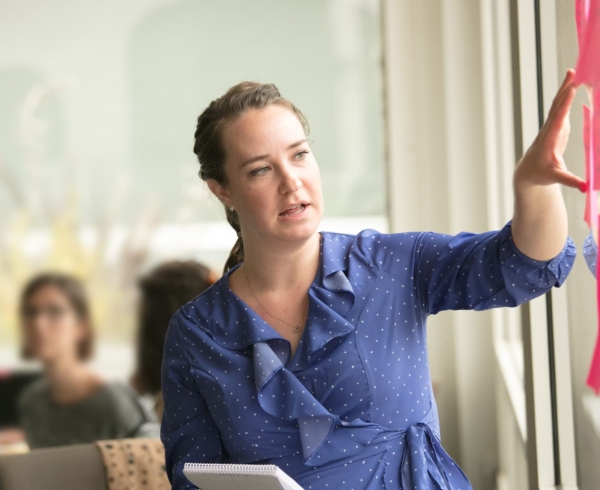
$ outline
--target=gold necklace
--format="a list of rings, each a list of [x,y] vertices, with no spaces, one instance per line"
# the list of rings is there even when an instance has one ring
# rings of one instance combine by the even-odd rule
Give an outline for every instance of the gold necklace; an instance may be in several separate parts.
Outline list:
[[[243,272],[250,291],[252,295],[261,308],[270,316],[277,319],[282,322],[293,328],[293,331],[297,333],[302,331],[304,329],[297,324],[295,325],[288,322],[276,316],[271,313],[264,307],[255,294],[252,288],[247,275],[245,267],[242,266]]]

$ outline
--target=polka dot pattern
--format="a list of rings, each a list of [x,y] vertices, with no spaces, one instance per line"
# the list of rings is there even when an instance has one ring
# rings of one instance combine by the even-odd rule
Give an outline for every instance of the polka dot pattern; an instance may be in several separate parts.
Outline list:
[[[564,282],[576,254],[570,239],[557,257],[545,263],[529,259],[514,247],[509,223],[501,230],[477,235],[465,233],[453,236],[430,233],[381,234],[368,229],[355,236],[322,232],[320,269],[309,289],[309,312],[305,330],[293,357],[289,343],[228,288],[228,272],[208,290],[181,308],[173,317],[166,339],[163,366],[164,413],[161,436],[166,450],[167,471],[175,489],[193,488],[181,472],[184,462],[275,463],[307,490],[337,487],[353,490],[433,488],[469,490],[468,480],[440,445],[439,423],[429,372],[425,327],[427,316],[448,309],[483,309],[521,304]]]
[[[165,469],[164,458],[164,449],[158,439],[139,438],[137,439],[125,439],[97,441],[96,445],[100,451],[106,476],[108,490],[166,490],[170,488]]]
[[[596,276],[598,249],[593,236],[591,231],[584,241],[583,251],[583,255],[587,265],[591,273],[596,277]]]

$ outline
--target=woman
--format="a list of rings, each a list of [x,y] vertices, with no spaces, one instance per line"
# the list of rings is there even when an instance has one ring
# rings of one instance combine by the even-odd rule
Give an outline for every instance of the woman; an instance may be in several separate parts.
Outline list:
[[[132,390],[119,383],[106,383],[84,363],[92,354],[93,332],[88,302],[83,285],[76,279],[68,275],[49,273],[34,277],[25,287],[22,293],[20,310],[24,343],[23,353],[25,357],[39,360],[43,367],[43,379],[34,382],[25,389],[19,401],[20,417],[28,445],[32,449],[53,446],[92,442],[96,440],[132,437],[144,423],[150,420],[137,400]]]
[[[557,96],[547,122],[515,171],[515,218],[501,230],[478,235],[462,233],[454,237],[432,233],[381,234],[369,229],[353,235],[317,232],[323,208],[318,166],[306,139],[307,123],[298,109],[281,97],[274,86],[243,82],[209,105],[198,119],[194,150],[200,162],[200,176],[225,207],[228,220],[239,236],[220,280],[173,316],[167,335],[163,365],[164,411],[161,436],[166,449],[167,467],[174,489],[193,488],[182,473],[184,462],[271,463],[280,467],[306,489],[469,489],[469,481],[442,448],[427,359],[425,327],[427,316],[448,309],[483,309],[521,304],[564,282],[574,260],[576,250],[567,235],[567,218],[558,183],[581,188],[583,181],[568,172],[561,157],[568,138],[568,111],[574,96],[573,71],[569,71]]]
[[[139,287],[141,295],[137,347],[137,363],[136,370],[132,378],[132,385],[140,395],[151,397],[153,407],[158,418],[162,417],[161,366],[165,337],[170,318],[182,305],[191,300],[212,285],[217,278],[215,273],[201,263],[194,261],[173,261],[159,265],[143,277],[139,282]]]

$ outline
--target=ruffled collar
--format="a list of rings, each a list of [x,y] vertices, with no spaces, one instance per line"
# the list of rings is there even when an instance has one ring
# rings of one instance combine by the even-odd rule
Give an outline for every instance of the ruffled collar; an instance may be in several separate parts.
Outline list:
[[[352,285],[348,277],[349,261],[349,254],[354,237],[350,235],[322,232],[320,243],[320,264],[315,278],[309,289],[309,312],[306,327],[294,359],[295,368],[300,369],[310,361],[310,356],[333,339],[347,334],[355,328],[354,323],[346,319],[355,303],[355,288],[361,289],[359,284]],[[229,288],[229,276],[242,264],[238,264],[222,276],[211,288],[191,302],[182,307],[182,313],[210,335],[222,347],[232,350],[243,350],[254,344],[261,342],[271,342],[278,352],[285,358],[283,350],[289,349],[289,343]]]

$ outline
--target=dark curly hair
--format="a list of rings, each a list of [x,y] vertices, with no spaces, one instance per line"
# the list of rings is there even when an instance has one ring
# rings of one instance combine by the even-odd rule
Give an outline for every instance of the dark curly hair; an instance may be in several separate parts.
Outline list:
[[[216,280],[216,276],[207,266],[195,261],[172,261],[160,265],[139,280],[139,286],[141,295],[137,341],[136,369],[132,379],[132,384],[140,394],[157,394],[161,389],[161,369],[164,341],[171,316],[183,305],[207,289]]]

